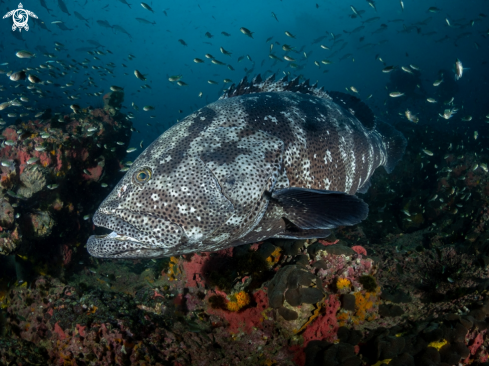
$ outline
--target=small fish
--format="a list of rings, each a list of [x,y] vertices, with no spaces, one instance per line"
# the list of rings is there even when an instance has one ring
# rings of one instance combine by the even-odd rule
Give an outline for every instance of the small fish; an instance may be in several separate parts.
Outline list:
[[[287,31],[285,31],[285,35],[291,38],[295,38],[293,39],[297,38],[289,32]]]
[[[254,32],[252,32],[246,28],[242,27],[241,26],[240,30],[243,34],[251,38],[253,38],[253,36],[252,36]]]
[[[177,80],[177,85],[182,86],[188,86],[188,84],[183,81],[179,80],[178,82]],[[144,106],[143,109],[144,111]]]
[[[131,153],[137,150],[138,149],[133,147],[126,150],[127,153]]]
[[[356,87],[352,86],[351,85],[350,89],[352,92],[357,93],[358,93],[358,89],[357,91]]]
[[[488,167],[486,163],[481,163],[480,166],[484,171],[484,172],[488,173],[489,169],[488,171]]]
[[[414,123],[418,123],[419,122],[419,118],[411,112],[408,110],[406,110],[405,113],[406,118],[410,121]]]
[[[382,71],[384,73],[388,73],[394,70],[395,68],[395,66],[389,66],[385,67]]]
[[[174,76],[170,76],[169,79],[170,82],[174,82],[180,80],[182,77],[182,75],[172,75]]]
[[[139,79],[143,81],[147,80],[146,79],[146,77],[137,70],[134,70],[134,75]]]
[[[9,77],[10,80],[15,81],[20,81],[25,79],[27,75],[26,75],[25,71],[17,71],[19,72],[12,73]]]
[[[291,62],[295,61],[295,59],[286,55],[285,54],[284,59]]]
[[[433,156],[433,152],[427,149],[423,149],[422,151],[424,151],[422,152],[429,156]]]
[[[477,140],[478,139],[478,135],[479,135],[478,131],[474,131],[474,140]]]
[[[41,78],[40,80],[37,76],[30,74],[28,75],[28,79],[31,83],[36,84],[41,82]]]
[[[389,96],[394,98],[396,97],[400,97],[404,95],[404,93],[400,92],[396,92],[398,91],[389,93]]]
[[[10,146],[15,146],[16,144],[16,142],[12,140],[6,140],[5,143],[5,145]]]
[[[98,130],[98,127],[90,127],[86,130],[89,132],[94,132]]]
[[[36,55],[30,52],[25,50],[21,50],[21,51],[16,52],[16,56],[19,58],[32,58]]]
[[[82,219],[86,221],[90,219],[90,215],[85,215],[82,217],[84,218]]]
[[[91,175],[90,176],[92,175],[87,169],[83,169],[83,173],[87,175]]]
[[[14,164],[14,162],[10,160],[3,160],[2,162],[1,160],[1,165],[5,167],[12,167]]]
[[[400,5],[403,12],[404,10],[404,4],[402,0],[400,0]]]
[[[218,65],[225,65],[227,64],[216,59],[212,59],[211,62],[212,63]]]
[[[231,52],[227,51],[222,47],[220,47],[221,54],[222,53],[225,55],[231,56],[232,54]]]
[[[360,18],[362,18],[361,16],[356,9],[356,8],[351,5],[350,7],[354,14],[356,15]]]
[[[33,157],[29,159],[28,158],[27,163],[29,165],[34,164],[39,161],[39,158],[35,157]]]
[[[46,150],[46,147],[42,146],[36,146],[34,149],[39,152],[42,152]]]
[[[125,90],[121,87],[113,85],[114,86],[110,86],[110,90],[115,92],[117,91],[121,91]]]
[[[120,141],[117,141],[116,144],[121,146],[125,145],[125,143]]]
[[[198,58],[194,58],[194,60],[192,60],[196,63],[203,63],[204,61],[202,59]]]
[[[51,185],[47,185],[47,188],[51,190],[53,190],[59,187],[59,184],[49,184]]]
[[[143,109],[144,111],[148,111],[156,109],[152,106],[150,105],[146,105],[148,106],[144,106]]]
[[[141,6],[145,9],[150,11],[154,13],[153,9],[147,4],[143,2],[141,2]]]
[[[330,50],[330,48],[324,45],[320,45],[320,47],[326,50]]]
[[[433,86],[437,87],[438,86],[443,82],[443,77],[442,79],[436,80],[433,84]]]
[[[208,83],[212,85],[214,85],[219,84],[217,82],[212,80],[208,80]]]
[[[278,19],[275,13],[273,12],[271,12],[272,16],[274,17],[277,22],[278,22]]]
[[[462,62],[458,59],[457,59],[454,66],[455,70],[455,80],[459,80],[462,77],[464,68],[463,67]]]
[[[451,108],[453,109],[445,109],[443,114],[439,114],[439,116],[443,118],[448,120],[449,119],[458,111],[456,108]]]
[[[427,101],[430,103],[437,103],[437,101],[433,98],[427,98]]]
[[[413,74],[413,72],[411,71],[412,70],[404,66],[402,66],[401,69],[405,72],[410,73],[408,74]]]

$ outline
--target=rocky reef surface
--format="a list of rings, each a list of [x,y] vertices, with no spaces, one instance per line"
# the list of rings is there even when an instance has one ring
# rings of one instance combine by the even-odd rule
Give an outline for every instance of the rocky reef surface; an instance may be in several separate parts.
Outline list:
[[[462,149],[447,138],[434,155],[423,153],[418,142],[410,144],[404,160],[390,176],[380,171],[373,178],[369,192],[362,197],[371,205],[368,219],[356,227],[340,227],[328,238],[301,240],[274,239],[215,252],[149,260],[102,260],[89,257],[82,245],[94,230],[88,216],[118,179],[130,134],[130,123],[102,109],[89,111],[39,122],[5,128],[3,136],[15,145],[4,144],[0,154],[16,164],[2,167],[3,198],[0,204],[3,262],[0,284],[0,364],[71,365],[332,365],[354,366],[407,365],[488,365],[489,290],[488,251],[489,196],[488,155]],[[417,129],[403,131],[411,141],[420,140]],[[126,146],[116,147],[113,141],[123,141]],[[36,146],[46,146],[46,151],[36,151]],[[33,157],[40,159],[33,164],[27,163]]]

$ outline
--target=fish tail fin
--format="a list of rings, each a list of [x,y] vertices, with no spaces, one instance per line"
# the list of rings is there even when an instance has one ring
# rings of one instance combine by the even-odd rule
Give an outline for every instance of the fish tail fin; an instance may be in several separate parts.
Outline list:
[[[381,136],[387,154],[386,161],[384,167],[387,173],[391,173],[395,167],[398,161],[403,157],[407,143],[406,139],[401,132],[397,130],[391,125],[381,121],[377,120],[376,123],[376,129]]]

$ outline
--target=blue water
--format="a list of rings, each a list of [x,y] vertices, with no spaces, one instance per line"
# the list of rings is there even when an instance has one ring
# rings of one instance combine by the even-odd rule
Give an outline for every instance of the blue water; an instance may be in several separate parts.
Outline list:
[[[148,2],[154,13],[143,8],[138,1],[127,0],[131,7],[118,1],[65,1],[71,16],[61,11],[57,1],[47,1],[48,11],[37,1],[23,1],[24,8],[34,12],[50,31],[44,30],[31,18],[29,31],[15,31],[23,40],[14,37],[11,18],[3,19],[0,25],[1,34],[0,63],[9,63],[0,67],[6,71],[35,68],[49,60],[59,60],[74,67],[65,69],[56,63],[53,77],[46,68],[32,71],[43,80],[49,80],[62,85],[73,80],[75,85],[63,89],[52,85],[39,85],[47,94],[41,100],[27,90],[31,105],[38,111],[51,107],[53,111],[70,113],[69,104],[102,106],[101,97],[87,96],[87,93],[108,92],[111,85],[122,86],[125,92],[124,113],[131,111],[135,114],[134,125],[141,132],[133,135],[133,145],[144,139],[146,145],[179,119],[218,98],[229,85],[222,81],[227,78],[237,83],[248,71],[252,77],[260,72],[264,77],[276,72],[278,78],[287,73],[316,81],[327,90],[345,91],[353,85],[359,92],[358,96],[364,100],[371,94],[367,102],[376,114],[392,122],[405,118],[403,114],[407,107],[420,117],[420,123],[443,129],[448,125],[456,128],[462,116],[471,115],[473,120],[463,125],[476,130],[489,112],[484,106],[487,86],[488,31],[489,27],[487,1],[404,1],[404,11],[398,1],[375,1],[376,11],[366,1],[354,0],[350,2],[310,1],[256,1],[234,2],[222,1]],[[5,90],[0,93],[0,103],[24,89],[13,89],[17,84],[4,76],[0,77]],[[447,121],[437,116],[447,107],[442,104],[452,98],[459,111],[453,119]],[[455,82],[453,68],[458,57],[467,68],[461,80]],[[20,48],[36,53],[36,58],[19,59],[14,55]],[[0,6],[4,13],[17,8],[17,1],[4,1]],[[235,69],[213,64],[204,56],[207,52]],[[170,75],[183,75],[182,80],[189,86],[180,86],[167,80]],[[409,67],[410,63],[421,69],[413,75],[400,71],[401,66]],[[100,20],[122,27],[130,36],[117,30],[99,25]],[[85,51],[75,51],[87,47],[104,52],[95,59]],[[395,90],[407,93],[404,97],[393,99],[387,94]],[[282,58],[286,54],[295,59],[298,68],[291,68],[290,63]],[[438,88],[432,85],[442,71],[444,81]],[[135,68],[148,78],[143,82],[134,76]],[[398,71],[383,74],[383,67],[394,65]],[[280,58],[281,62],[268,58],[272,42],[274,46],[272,53]],[[253,39],[240,32],[242,26],[253,32]],[[294,51],[285,53],[282,49],[283,43],[293,47]],[[402,76],[385,90],[395,73]],[[61,30],[53,21],[61,21],[69,30]],[[145,105],[152,105],[156,110],[145,112],[141,109]],[[143,18],[156,24],[141,24],[135,18]],[[56,52],[54,42],[61,42],[65,46]],[[437,104],[426,103],[427,96],[438,100]],[[220,46],[233,54],[229,56],[220,53]],[[88,22],[75,18],[75,11],[81,14]],[[440,8],[438,13],[427,12],[429,7]],[[350,5],[362,14],[355,18]],[[202,65],[192,62],[197,57],[205,61]],[[96,86],[87,85],[87,77],[92,78]],[[86,59],[91,60],[84,69],[80,63]],[[44,57],[45,52],[55,54],[56,58]],[[137,112],[130,106],[133,102],[140,108]],[[294,35],[295,39],[285,36],[285,30]],[[322,60],[331,60],[331,65],[320,64]],[[207,84],[209,79],[217,81],[218,85]],[[67,99],[67,95],[79,96],[76,100]],[[373,17],[380,18],[367,23],[362,22]],[[98,42],[102,46],[96,47],[89,40]],[[19,107],[8,110],[22,113]],[[188,46],[181,45],[179,39],[184,40]],[[320,45],[328,46],[330,50],[321,49]],[[346,33],[364,25],[354,33]],[[145,83],[152,88],[141,89]],[[220,32],[230,33],[228,38]],[[320,62],[319,69],[313,62]],[[314,43],[320,36],[325,38]],[[19,84],[28,85],[28,80]]]

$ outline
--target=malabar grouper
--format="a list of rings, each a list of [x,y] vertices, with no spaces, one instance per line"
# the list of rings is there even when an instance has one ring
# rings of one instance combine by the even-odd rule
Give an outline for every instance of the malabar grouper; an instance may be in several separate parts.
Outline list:
[[[165,132],[143,151],[93,216],[94,224],[113,230],[109,235],[94,235],[89,238],[87,247],[90,254],[97,257],[116,258],[153,258],[178,255],[199,251],[213,251],[272,238],[306,239],[328,237],[330,229],[343,225],[355,225],[367,217],[368,205],[354,194],[366,192],[370,184],[369,180],[376,168],[382,166],[390,173],[405,151],[406,138],[390,125],[377,119],[369,108],[356,97],[341,92],[326,92],[298,79],[274,81],[273,76],[263,81],[258,75],[249,83],[245,77],[237,86],[231,86],[220,99],[191,114]]]

